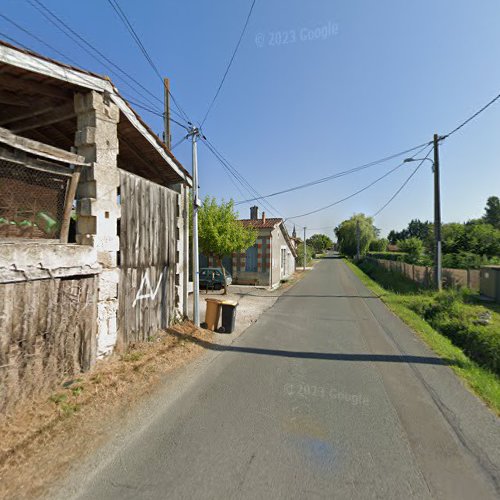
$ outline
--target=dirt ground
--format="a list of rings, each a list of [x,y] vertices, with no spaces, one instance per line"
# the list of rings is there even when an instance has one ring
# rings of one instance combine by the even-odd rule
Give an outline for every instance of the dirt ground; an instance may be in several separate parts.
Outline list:
[[[231,286],[228,295],[223,297],[221,292],[201,292],[200,309],[200,319],[204,319],[206,302],[205,298],[214,296],[238,302],[235,331],[230,334],[220,334],[197,328],[189,321],[163,332],[150,342],[131,345],[126,353],[117,354],[98,362],[96,367],[91,371],[71,380],[65,380],[58,389],[17,405],[14,411],[6,415],[0,415],[0,498],[13,499],[39,498],[45,494],[50,486],[67,472],[76,461],[82,460],[107,440],[125,421],[131,410],[148,397],[154,397],[156,392],[174,371],[202,356],[207,350],[230,344],[304,274],[299,272],[289,281],[276,290],[263,289],[250,286]],[[192,311],[192,295],[190,299]]]
[[[151,342],[134,345],[125,353],[99,362],[94,370],[72,380],[65,380],[58,390],[19,404],[14,411],[7,415],[0,416],[0,498],[11,499],[37,498],[77,460],[81,459],[102,443],[120,424],[121,419],[125,419],[129,409],[146,397],[151,396],[169,373],[202,355],[205,349],[199,342],[211,342],[214,334],[206,330],[196,330],[190,322],[174,327],[159,335]]]

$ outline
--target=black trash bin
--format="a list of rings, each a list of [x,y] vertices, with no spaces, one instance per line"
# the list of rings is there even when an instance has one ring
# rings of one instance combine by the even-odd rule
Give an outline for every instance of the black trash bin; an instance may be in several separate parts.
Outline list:
[[[234,331],[235,327],[236,312],[237,302],[231,301],[222,301],[221,304],[222,309],[221,320],[221,326],[219,329],[219,333],[231,333]]]

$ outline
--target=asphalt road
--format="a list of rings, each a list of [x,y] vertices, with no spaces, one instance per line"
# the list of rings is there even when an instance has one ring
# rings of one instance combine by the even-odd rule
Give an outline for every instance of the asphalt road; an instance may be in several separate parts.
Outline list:
[[[500,497],[500,420],[466,389],[443,360],[437,357],[366,289],[341,260],[326,259],[290,290],[232,345],[215,348],[210,361],[190,370],[151,407],[136,416],[131,433],[123,433],[86,464],[53,496],[64,498],[106,499],[277,498],[425,498],[484,499]]]

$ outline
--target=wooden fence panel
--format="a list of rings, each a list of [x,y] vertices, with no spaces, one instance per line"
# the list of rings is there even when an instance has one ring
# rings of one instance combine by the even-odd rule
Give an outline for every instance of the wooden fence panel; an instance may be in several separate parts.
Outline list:
[[[176,242],[176,229],[178,193],[135,175],[121,170],[120,175],[120,194],[121,210],[120,233],[120,270],[118,328],[118,346],[127,346],[130,342],[146,340],[160,330],[168,327],[173,317],[176,303],[175,290]]]
[[[4,411],[19,400],[35,395],[51,388],[63,378],[88,370],[94,361],[96,349],[97,301],[97,276],[90,276],[81,278],[61,278],[13,283],[0,284],[0,412]]]

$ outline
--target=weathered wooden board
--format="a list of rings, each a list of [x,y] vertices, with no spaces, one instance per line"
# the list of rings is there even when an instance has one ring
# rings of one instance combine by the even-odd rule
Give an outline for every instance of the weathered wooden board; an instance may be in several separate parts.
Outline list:
[[[30,281],[19,283],[0,284],[0,413],[19,400],[49,389],[63,378],[89,369],[94,361],[96,349],[97,301],[97,276],[90,276],[76,279],[62,278]]]
[[[146,340],[160,330],[169,326],[175,310],[176,223],[177,215],[178,194],[169,189],[120,169],[120,195],[121,209],[120,232],[120,274],[118,324],[118,346],[127,346],[130,342]]]

